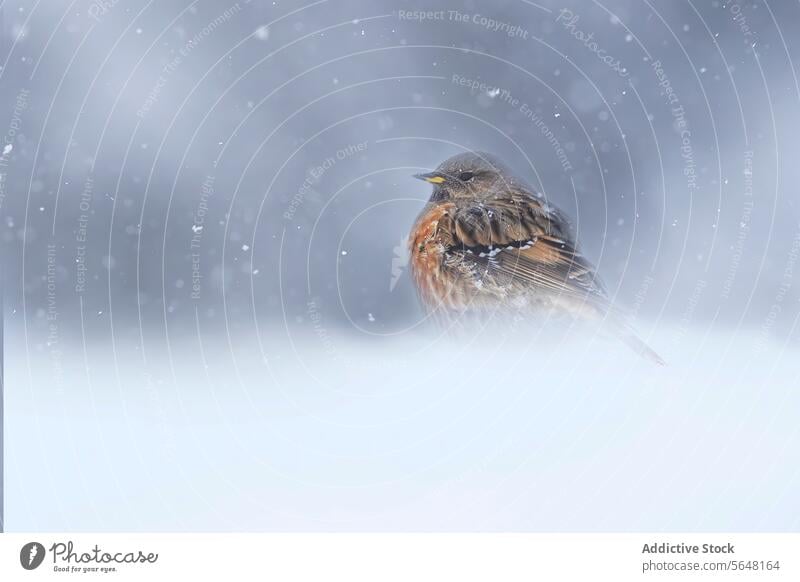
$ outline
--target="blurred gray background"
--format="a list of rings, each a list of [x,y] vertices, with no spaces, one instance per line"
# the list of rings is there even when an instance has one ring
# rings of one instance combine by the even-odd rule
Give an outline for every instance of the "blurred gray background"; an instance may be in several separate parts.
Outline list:
[[[797,529],[798,349],[800,214],[797,205],[800,4],[791,2],[501,1],[422,3],[328,0],[314,2],[74,0],[2,3],[0,210],[2,217],[5,337],[5,529],[453,529],[590,530]],[[409,176],[467,148],[495,152],[571,216],[585,253],[596,262],[615,300],[671,366],[656,371],[598,337],[550,339],[547,327],[532,327],[498,339],[478,335],[454,344],[428,329],[405,268],[405,238],[430,189]]]

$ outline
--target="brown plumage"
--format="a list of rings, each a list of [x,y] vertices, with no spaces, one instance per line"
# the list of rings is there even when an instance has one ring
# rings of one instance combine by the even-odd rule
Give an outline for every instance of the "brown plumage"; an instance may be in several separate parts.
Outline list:
[[[592,265],[579,251],[563,214],[510,172],[498,159],[486,153],[464,153],[446,160],[433,172],[416,176],[435,185],[432,196],[416,221],[409,238],[412,274],[421,298],[428,309],[439,314],[453,315],[511,309],[522,311],[548,308],[589,320],[605,320],[613,332],[639,354],[660,364],[665,362],[636,336],[621,316],[611,309],[605,290]]]

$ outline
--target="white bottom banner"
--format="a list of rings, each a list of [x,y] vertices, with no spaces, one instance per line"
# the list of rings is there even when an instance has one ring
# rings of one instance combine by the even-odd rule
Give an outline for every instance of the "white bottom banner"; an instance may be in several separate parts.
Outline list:
[[[540,581],[716,580],[723,581],[800,581],[800,534],[469,534],[388,534],[42,534],[16,534],[0,534],[0,580],[68,579],[73,580],[277,580],[282,581],[331,580],[362,581]]]

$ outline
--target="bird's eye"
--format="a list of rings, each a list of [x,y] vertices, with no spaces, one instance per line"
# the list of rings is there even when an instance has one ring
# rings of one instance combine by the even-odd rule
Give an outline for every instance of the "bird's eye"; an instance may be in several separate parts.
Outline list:
[[[459,180],[464,182],[468,182],[472,180],[474,178],[474,174],[471,172],[464,172],[459,175]]]

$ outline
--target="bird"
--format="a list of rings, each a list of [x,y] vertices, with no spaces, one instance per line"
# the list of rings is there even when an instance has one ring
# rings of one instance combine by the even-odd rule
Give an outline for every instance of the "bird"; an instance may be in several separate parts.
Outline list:
[[[509,310],[517,313],[554,312],[584,321],[606,324],[606,328],[642,357],[662,366],[665,361],[636,334],[619,309],[612,305],[595,267],[580,251],[566,215],[540,193],[514,174],[497,156],[483,152],[463,152],[445,160],[434,171],[414,175],[433,186],[432,195],[414,222],[409,238],[410,272],[424,308],[446,322],[470,314],[494,314]]]

